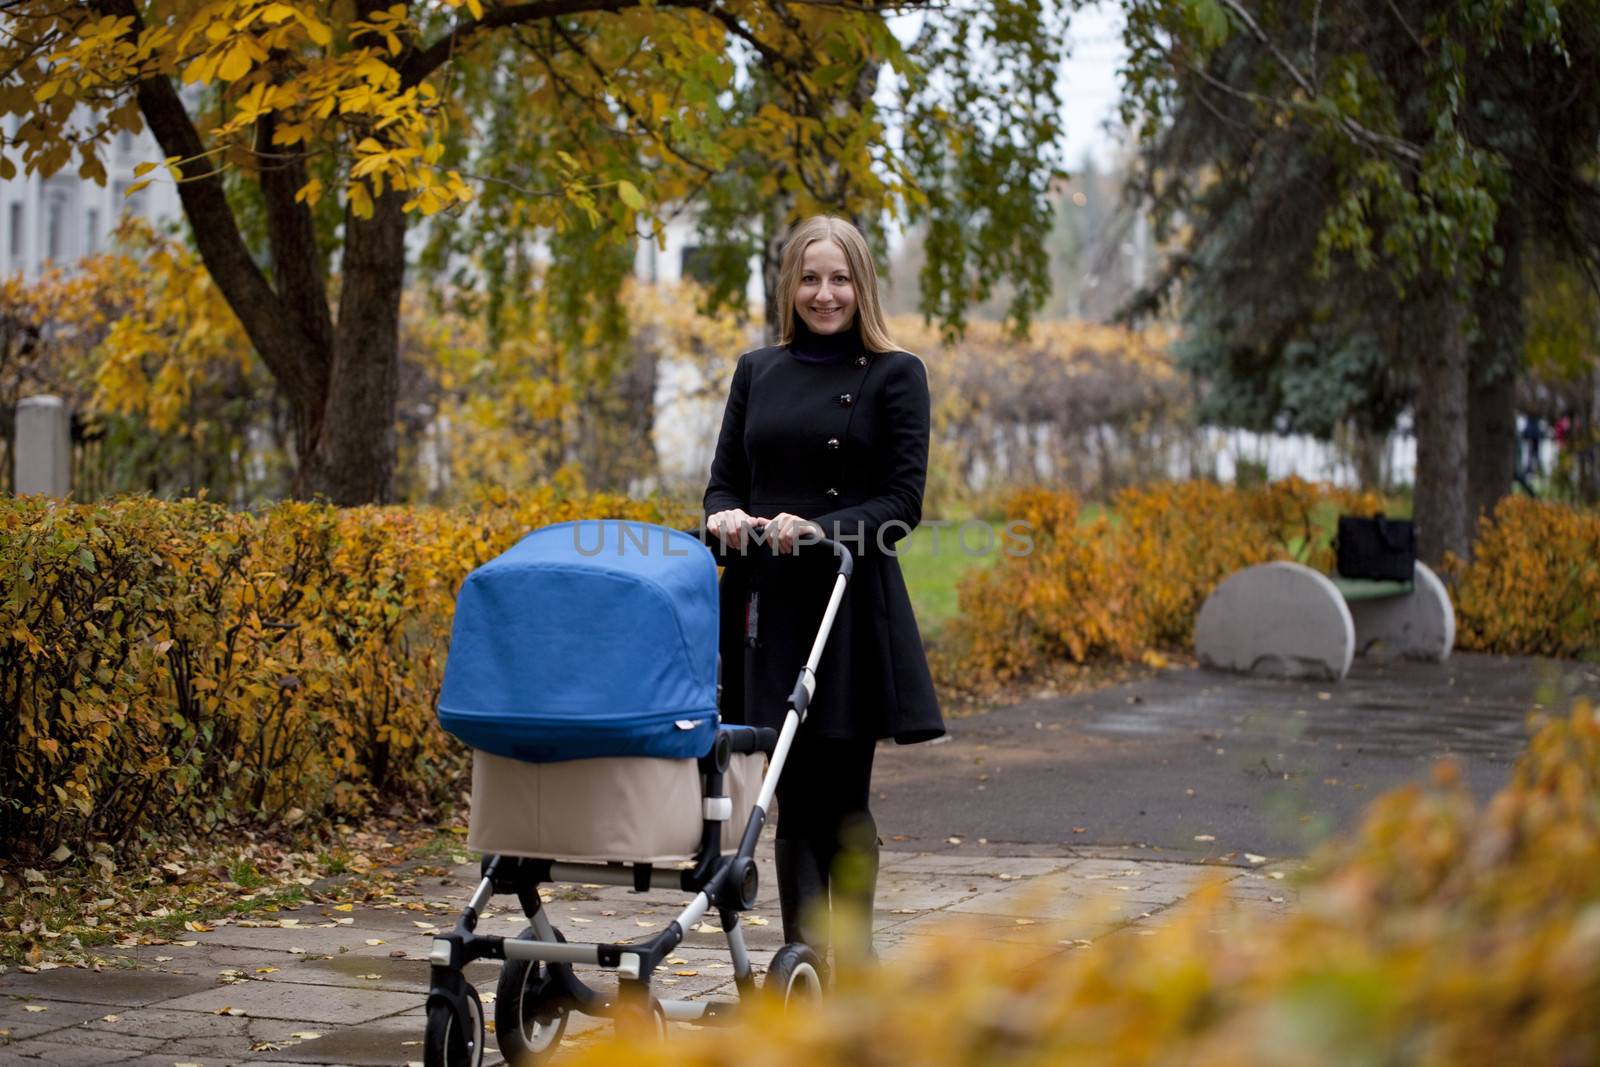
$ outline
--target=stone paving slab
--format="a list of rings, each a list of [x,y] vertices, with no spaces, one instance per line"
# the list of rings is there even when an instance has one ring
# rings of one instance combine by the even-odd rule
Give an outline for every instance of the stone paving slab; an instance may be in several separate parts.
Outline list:
[[[423,878],[396,904],[351,909],[305,908],[189,935],[197,944],[146,946],[114,953],[128,969],[94,972],[69,968],[0,977],[0,1065],[74,1064],[165,1067],[181,1062],[205,1065],[402,1064],[421,1061],[429,943],[434,931],[447,928],[477,883],[476,864],[462,864],[440,877]],[[1065,850],[1055,855],[1011,855],[965,846],[936,853],[885,850],[875,919],[876,941],[883,958],[913,957],[952,937],[974,938],[1014,950],[1019,964],[1120,933],[1150,932],[1174,905],[1206,878],[1223,878],[1252,912],[1275,913],[1290,907],[1291,889],[1272,867],[1204,866],[1115,849]],[[659,886],[641,895],[622,887],[555,887],[544,906],[571,941],[640,941],[664,927],[690,898],[679,889]],[[656,993],[666,999],[733,998],[732,967],[721,931],[696,928],[656,974]],[[770,843],[762,844],[763,906],[745,917],[745,935],[759,974],[783,938],[771,880]],[[493,899],[479,923],[482,932],[514,937],[527,923],[511,897]],[[499,963],[481,960],[467,969],[492,1021]],[[573,1016],[566,1042],[582,1044],[611,1029],[607,1021]],[[585,979],[607,993],[613,981],[589,972]],[[486,1063],[500,1062],[491,1036]]]

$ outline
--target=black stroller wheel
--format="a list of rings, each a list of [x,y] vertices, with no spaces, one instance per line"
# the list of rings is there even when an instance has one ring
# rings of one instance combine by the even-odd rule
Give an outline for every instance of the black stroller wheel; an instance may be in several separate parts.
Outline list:
[[[472,986],[464,985],[467,1018],[463,1026],[449,1003],[438,999],[428,1006],[424,1046],[424,1067],[481,1067],[485,1031],[483,1010],[479,996]]]
[[[552,1051],[559,1045],[567,1025],[569,1012],[564,1002],[564,989],[550,967],[538,961],[508,960],[502,966],[496,992],[495,1009],[496,1034],[500,1049],[508,1063],[518,1066],[535,1062]],[[525,940],[533,939],[533,931],[529,926],[517,938]]]
[[[780,1002],[786,1012],[817,1006],[822,997],[821,962],[815,951],[805,944],[789,943],[779,949],[769,966],[763,988],[764,993]]]

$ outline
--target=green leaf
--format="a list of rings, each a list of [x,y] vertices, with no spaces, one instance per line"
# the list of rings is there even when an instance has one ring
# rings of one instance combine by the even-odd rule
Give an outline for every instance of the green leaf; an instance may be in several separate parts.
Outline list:
[[[628,208],[634,211],[642,211],[645,207],[645,199],[635,185],[630,181],[624,179],[618,182],[617,190],[619,197]]]

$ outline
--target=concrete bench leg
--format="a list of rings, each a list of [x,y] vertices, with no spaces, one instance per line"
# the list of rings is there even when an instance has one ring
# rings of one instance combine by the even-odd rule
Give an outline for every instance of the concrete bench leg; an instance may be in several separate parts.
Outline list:
[[[1357,653],[1433,661],[1444,661],[1453,649],[1455,630],[1453,606],[1446,588],[1436,573],[1419,561],[1415,566],[1414,591],[1408,595],[1355,602],[1349,605],[1355,628]]]
[[[1316,571],[1296,563],[1274,562],[1245,568],[1226,579],[1206,600],[1197,619],[1195,633],[1196,656],[1208,667],[1251,673],[1267,673],[1283,676],[1340,679],[1348,672],[1355,650],[1355,631],[1350,609],[1333,583]]]

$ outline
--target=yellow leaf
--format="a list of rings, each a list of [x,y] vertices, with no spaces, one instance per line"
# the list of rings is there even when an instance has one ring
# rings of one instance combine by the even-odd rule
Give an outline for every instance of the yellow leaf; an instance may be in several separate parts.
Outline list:
[[[645,206],[644,198],[632,181],[622,180],[618,184],[618,194],[623,203],[633,211],[642,211]]]
[[[235,81],[247,74],[251,68],[251,55],[243,43],[235,43],[228,51],[217,71],[217,76],[224,81]]]

